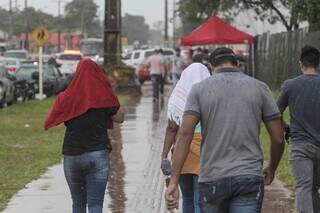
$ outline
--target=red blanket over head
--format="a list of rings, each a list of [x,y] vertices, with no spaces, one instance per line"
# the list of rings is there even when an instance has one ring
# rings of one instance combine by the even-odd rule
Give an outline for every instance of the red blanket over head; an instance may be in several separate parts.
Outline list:
[[[96,63],[89,59],[85,59],[80,61],[77,67],[77,69],[72,81],[66,90],[58,95],[54,104],[45,122],[45,130],[58,125],[81,115],[93,108],[101,108],[120,107],[119,101],[113,91],[110,83],[104,70],[97,65]],[[112,120],[106,121],[108,124],[108,128],[112,128]]]

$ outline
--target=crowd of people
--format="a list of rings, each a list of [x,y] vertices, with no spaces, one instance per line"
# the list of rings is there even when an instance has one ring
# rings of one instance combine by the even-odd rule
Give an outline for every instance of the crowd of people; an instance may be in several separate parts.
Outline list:
[[[277,101],[275,101],[269,88],[265,83],[245,75],[239,68],[237,57],[231,49],[225,47],[216,49],[209,57],[209,65],[212,72],[211,77],[209,69],[198,61],[182,71],[181,76],[170,97],[168,105],[168,124],[163,148],[161,168],[165,176],[171,176],[165,195],[168,209],[171,211],[179,207],[179,186],[182,193],[183,207],[183,213],[257,213],[261,212],[264,194],[264,186],[272,184],[277,169],[285,148],[285,135],[290,136],[290,161],[293,175],[296,185],[296,205],[298,213],[320,213],[320,197],[319,193],[320,185],[320,79],[319,66],[320,54],[318,49],[307,45],[302,50],[300,60],[300,68],[303,74],[298,77],[284,82]],[[264,123],[270,137],[270,160],[264,168],[264,159],[259,139],[261,123]],[[283,114],[286,108],[290,108],[290,128],[283,119]],[[172,149],[172,166],[167,156]]]
[[[193,61],[189,66],[183,63],[178,50],[173,62],[174,87],[168,102],[168,119],[162,155],[161,169],[165,175],[170,177],[165,196],[168,210],[172,211],[179,207],[179,186],[182,193],[183,213],[261,213],[264,194],[264,186],[272,184],[285,147],[284,133],[290,136],[290,160],[296,185],[296,204],[298,213],[320,213],[319,191],[320,185],[320,77],[319,69],[320,55],[319,49],[309,46],[302,48],[300,62],[301,76],[284,82],[277,103],[273,98],[271,91],[266,84],[243,73],[233,50],[225,47],[218,48],[212,53],[194,54]],[[77,70],[68,88],[58,96],[45,122],[45,130],[64,123],[66,127],[63,148],[65,177],[69,186],[73,202],[73,213],[85,213],[87,209],[91,213],[102,213],[103,203],[109,171],[109,154],[111,147],[107,132],[113,126],[113,122],[122,123],[124,119],[124,113],[105,73],[98,65],[89,59],[84,59],[78,65]],[[164,59],[159,49],[149,60],[155,102],[159,97],[159,93],[163,94],[163,81],[166,74],[163,67]],[[261,123],[264,123],[270,138],[270,160],[265,167],[259,138]],[[290,109],[291,123],[289,129],[283,118],[286,108]],[[172,163],[168,156],[172,150]]]

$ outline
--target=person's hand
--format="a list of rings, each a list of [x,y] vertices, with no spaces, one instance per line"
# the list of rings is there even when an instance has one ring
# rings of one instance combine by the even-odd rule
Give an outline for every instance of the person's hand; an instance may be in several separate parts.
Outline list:
[[[285,136],[285,140],[289,143],[290,137],[291,137],[291,133],[290,126],[286,124],[284,127]]]
[[[173,184],[169,184],[168,189],[167,187],[165,195],[166,203],[168,211],[172,212],[175,210],[173,209],[178,209],[179,205],[179,190],[177,185]]]
[[[275,176],[275,172],[272,168],[268,166],[268,167],[265,168],[263,172],[264,176],[264,181],[265,185],[270,185],[273,181]]]
[[[167,159],[163,159],[161,163],[161,169],[164,175],[167,176],[171,175],[172,168],[171,166],[171,162]]]

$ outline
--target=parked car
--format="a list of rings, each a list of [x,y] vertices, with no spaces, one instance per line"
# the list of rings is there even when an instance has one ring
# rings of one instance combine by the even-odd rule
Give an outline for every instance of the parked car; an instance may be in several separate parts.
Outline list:
[[[21,62],[25,62],[29,60],[31,60],[31,58],[27,50],[9,50],[4,53],[4,57],[9,58],[15,58],[19,60]]]
[[[60,69],[63,74],[69,74],[74,73],[79,62],[83,57],[79,51],[66,51],[63,53],[58,54],[58,56],[56,60],[57,63],[62,65],[61,66]]]
[[[150,56],[154,54],[155,50],[156,49],[146,49],[142,50],[135,50],[131,53],[128,54],[123,60],[124,63],[130,66],[137,68],[137,66],[143,63],[145,59],[149,58]],[[175,51],[173,49],[169,48],[162,48],[164,56],[168,58],[170,58],[174,56],[175,55]]]
[[[2,108],[8,104],[10,104],[14,102],[14,95],[15,89],[14,84],[11,77],[8,73],[4,65],[0,65],[0,108]]]
[[[48,97],[53,96],[51,95],[57,94],[67,88],[67,87],[71,80],[72,76],[67,76],[61,73],[59,69],[51,65],[45,64],[44,63],[43,70],[43,88],[44,94]],[[27,64],[29,65],[22,65],[17,71],[15,75],[16,79],[19,80],[24,80],[29,81],[36,80],[36,81],[38,85],[39,73],[39,66],[37,65],[33,65]],[[37,87],[37,91],[38,93],[38,89]]]
[[[21,64],[19,60],[15,58],[8,58],[2,57],[4,58],[0,58],[0,63],[4,65],[9,74],[12,74],[13,75],[20,66]]]

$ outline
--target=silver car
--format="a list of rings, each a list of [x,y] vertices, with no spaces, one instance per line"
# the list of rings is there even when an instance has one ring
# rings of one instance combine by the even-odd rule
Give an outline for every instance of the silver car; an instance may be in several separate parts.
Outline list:
[[[15,98],[14,95],[15,90],[14,83],[11,79],[10,81],[10,76],[7,71],[4,65],[0,64],[0,108],[2,108],[9,104],[13,103]]]

